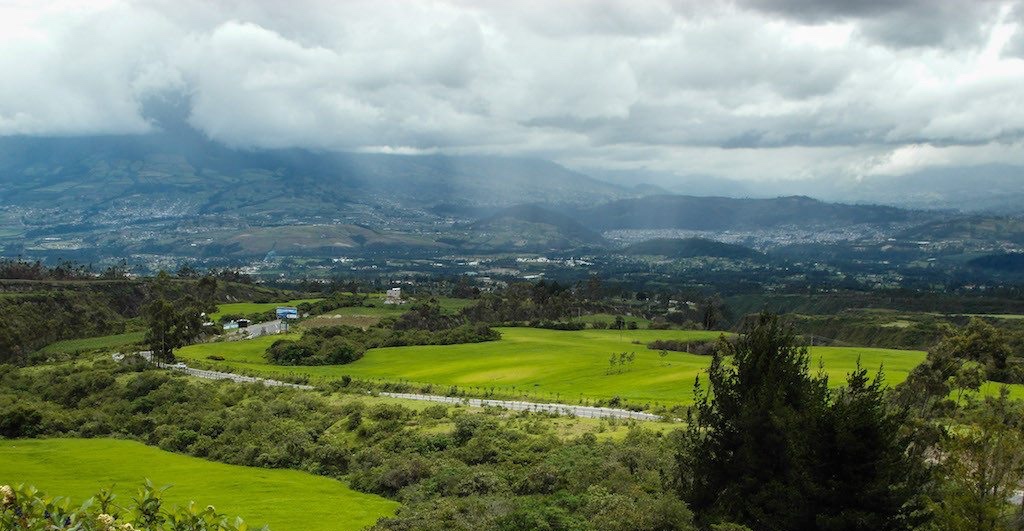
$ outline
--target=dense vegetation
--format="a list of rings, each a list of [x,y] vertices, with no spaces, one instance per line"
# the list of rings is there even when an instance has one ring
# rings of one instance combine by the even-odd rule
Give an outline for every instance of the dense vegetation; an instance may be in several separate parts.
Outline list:
[[[664,434],[636,428],[622,442],[600,441],[592,435],[558,436],[543,417],[465,412],[432,405],[418,412],[393,403],[288,389],[193,381],[169,373],[115,365],[106,359],[0,370],[0,436],[17,437],[51,435],[128,437],[171,450],[231,463],[270,467],[288,467],[347,479],[356,489],[389,497],[404,503],[397,515],[377,522],[378,529],[571,529],[688,530],[728,524],[757,529],[1011,529],[1018,517],[1005,496],[1024,476],[1021,405],[1002,397],[979,402],[967,395],[952,395],[947,372],[960,373],[972,363],[942,346],[929,353],[929,360],[895,395],[863,369],[852,372],[838,390],[811,372],[807,350],[776,318],[764,317],[734,344],[723,344],[687,429]],[[981,474],[981,462],[1002,471],[996,478]],[[979,497],[971,486],[981,480],[992,482]]]
[[[367,349],[374,348],[419,345],[445,345],[475,343],[500,339],[500,334],[485,324],[470,324],[464,318],[444,312],[435,299],[413,307],[396,318],[390,317],[375,325],[366,329],[345,325],[313,328],[305,332],[299,340],[282,339],[275,342],[267,349],[267,361],[282,365],[325,365],[346,364],[360,359]]]
[[[636,428],[622,442],[598,441],[593,435],[557,436],[543,417],[461,412],[434,405],[417,412],[399,405],[285,389],[192,381],[180,376],[99,360],[0,370],[0,435],[7,437],[55,435],[129,437],[175,451],[235,464],[294,468],[347,479],[356,489],[393,498],[404,505],[396,516],[378,521],[378,529],[572,529],[687,530],[727,524],[759,529],[1010,529],[1018,517],[1006,504],[1006,493],[1024,477],[1020,431],[1024,411],[1004,397],[977,402],[969,395],[951,394],[955,387],[977,388],[981,380],[968,378],[972,364],[998,367],[999,355],[961,357],[963,338],[952,333],[894,395],[864,369],[853,371],[838,390],[811,372],[806,348],[778,319],[764,316],[734,343],[723,343],[686,429],[664,435]],[[980,498],[968,486],[979,480],[978,458],[1002,471]],[[399,320],[409,326],[437,315],[426,311]],[[991,338],[977,331],[966,338]]]

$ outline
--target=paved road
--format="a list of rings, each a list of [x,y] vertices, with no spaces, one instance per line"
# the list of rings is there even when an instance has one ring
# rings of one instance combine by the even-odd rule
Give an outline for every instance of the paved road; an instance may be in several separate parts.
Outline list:
[[[622,409],[582,406],[552,403],[543,403],[452,397],[436,395],[382,392],[378,395],[396,398],[444,403],[474,407],[498,407],[514,411],[525,411],[542,412],[586,418],[605,418],[628,419],[647,421],[662,421],[662,416]],[[179,363],[177,364],[157,364],[161,367],[182,372],[192,376],[209,379],[227,379],[242,383],[260,383],[271,386],[282,386],[310,390],[314,389],[313,386],[289,383],[276,380],[245,376],[231,373],[191,368]]]
[[[197,369],[188,367],[181,363],[173,364],[166,364],[156,363],[160,367],[177,371],[196,377],[208,379],[226,379],[241,383],[261,383],[268,386],[280,386],[308,390],[314,390],[313,386],[283,382],[277,380],[253,377],[224,372]]]
[[[468,405],[474,407],[498,407],[515,411],[528,411],[552,413],[562,415],[586,418],[606,418],[629,419],[648,421],[660,421],[663,417],[652,414],[621,409],[571,405],[554,403],[539,403],[516,401],[465,398],[418,394],[380,392],[381,396],[414,400],[421,400],[444,403]]]

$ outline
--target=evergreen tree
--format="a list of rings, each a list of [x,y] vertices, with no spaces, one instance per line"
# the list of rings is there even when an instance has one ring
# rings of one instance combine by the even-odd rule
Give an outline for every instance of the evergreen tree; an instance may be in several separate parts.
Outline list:
[[[692,411],[684,451],[679,453],[680,485],[702,523],[734,522],[761,530],[829,529],[909,529],[907,513],[921,476],[914,473],[920,458],[905,452],[907,442],[900,438],[902,414],[893,411],[885,399],[880,375],[869,383],[865,370],[859,369],[850,375],[847,388],[835,394],[829,391],[827,376],[810,374],[808,348],[800,346],[794,333],[774,315],[762,314],[751,329],[732,344],[722,340],[707,375],[710,385],[705,391],[697,379],[696,403]]]

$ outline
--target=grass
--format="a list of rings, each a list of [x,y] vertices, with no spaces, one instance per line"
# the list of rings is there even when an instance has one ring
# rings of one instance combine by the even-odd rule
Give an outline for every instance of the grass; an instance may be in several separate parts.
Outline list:
[[[662,331],[646,330],[621,331],[609,330],[561,331],[524,328],[501,328],[503,339],[495,342],[444,346],[425,346],[373,349],[357,362],[341,366],[287,367],[268,364],[263,356],[266,348],[280,336],[265,337],[243,342],[193,345],[179,350],[177,356],[187,359],[207,361],[207,356],[218,355],[226,359],[217,366],[267,375],[304,374],[315,380],[349,375],[355,378],[457,386],[474,394],[484,394],[492,390],[503,395],[571,403],[617,396],[632,404],[671,405],[691,403],[694,379],[708,368],[710,357],[670,351],[665,358],[646,348],[646,343],[655,339],[706,340],[718,337],[719,332],[667,330]],[[822,360],[833,385],[840,385],[859,360],[872,372],[884,364],[887,383],[891,385],[901,382],[910,370],[924,359],[924,352],[867,348],[815,347],[811,350],[813,371]],[[609,355],[624,352],[636,352],[636,359],[629,368],[609,367]]]
[[[60,341],[47,345],[40,351],[44,353],[69,353],[100,349],[114,348],[137,343],[142,342],[145,336],[145,332],[132,332],[120,334]]]
[[[20,439],[0,441],[0,484],[30,484],[51,495],[67,496],[79,503],[95,494],[99,489],[113,485],[120,500],[126,501],[135,495],[135,489],[148,477],[158,486],[173,485],[164,495],[167,504],[180,506],[194,500],[202,506],[213,505],[221,513],[242,517],[250,527],[268,524],[272,531],[344,531],[361,529],[374,523],[379,517],[392,514],[398,504],[380,497],[356,492],[335,480],[298,471],[235,466],[167,452],[135,442],[110,439]]]
[[[266,312],[274,309],[280,306],[294,306],[306,302],[315,302],[321,299],[297,299],[288,301],[264,303],[247,302],[237,303],[231,303],[218,305],[217,311],[209,315],[210,320],[217,321],[222,315],[229,314],[251,315],[250,314]]]

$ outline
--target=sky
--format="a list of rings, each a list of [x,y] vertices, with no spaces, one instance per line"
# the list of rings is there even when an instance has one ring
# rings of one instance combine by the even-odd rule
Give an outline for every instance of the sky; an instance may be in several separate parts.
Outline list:
[[[1024,162],[1024,1],[971,0],[621,0],[212,1],[0,0],[0,135],[54,136],[146,133],[160,127],[144,110],[151,101],[185,99],[188,124],[215,141],[242,148],[284,147],[390,153],[491,154],[544,157],[580,170],[643,171],[752,180],[894,176],[935,168]]]

